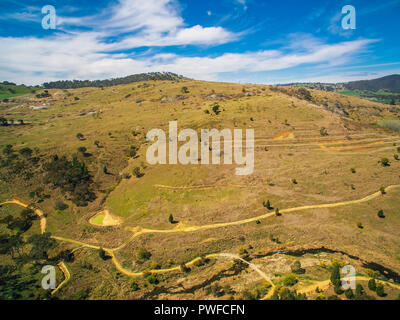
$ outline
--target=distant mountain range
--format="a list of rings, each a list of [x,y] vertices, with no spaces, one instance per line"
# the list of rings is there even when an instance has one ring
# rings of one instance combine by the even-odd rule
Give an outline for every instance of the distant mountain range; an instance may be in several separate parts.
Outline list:
[[[371,80],[364,80],[348,82],[343,84],[347,89],[352,90],[368,90],[372,91],[387,90],[387,91],[400,93],[400,75],[395,74]]]
[[[395,74],[371,80],[363,80],[332,84],[333,83],[300,83],[282,84],[285,86],[296,86],[307,87],[312,89],[316,89],[328,91],[356,90],[365,90],[377,92],[379,90],[397,93],[400,93],[400,75]]]
[[[338,83],[334,84],[330,83],[298,83],[284,84],[281,86],[289,86],[302,87],[310,89],[320,90],[334,92],[350,96],[357,96],[361,98],[376,102],[395,105],[396,104],[400,104],[400,75],[395,74],[375,79],[355,81],[343,83]]]

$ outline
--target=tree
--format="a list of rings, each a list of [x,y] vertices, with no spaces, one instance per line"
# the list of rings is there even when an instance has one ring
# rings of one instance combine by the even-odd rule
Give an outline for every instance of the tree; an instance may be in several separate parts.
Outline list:
[[[82,133],[77,133],[76,137],[80,140],[83,140],[84,136]]]
[[[172,214],[170,214],[169,217],[169,219],[168,219],[171,224],[174,223],[174,219]]]
[[[275,214],[276,216],[280,216],[282,214],[279,212],[279,208],[276,208],[275,210]]]
[[[273,209],[272,208],[271,205],[270,200],[265,201],[267,202],[263,201],[263,206],[269,210]]]
[[[333,266],[333,268],[331,274],[330,279],[332,283],[335,287],[340,287],[341,283],[340,278],[340,268],[339,264],[335,263]]]
[[[33,152],[32,149],[29,148],[29,147],[26,147],[22,148],[19,152],[20,154],[26,158],[30,158],[31,157]]]
[[[13,151],[12,147],[13,148],[14,147],[10,144],[6,145],[3,149],[3,154],[8,155],[10,155]]]
[[[79,152],[84,153],[88,150],[87,149],[86,147],[79,147],[78,150]]]
[[[351,299],[354,298],[354,294],[351,288],[349,288],[344,291],[344,292],[347,299]]]
[[[361,284],[357,284],[356,287],[356,297],[359,297],[364,294],[364,289],[362,285]]]
[[[377,215],[378,215],[379,218],[385,218],[385,216],[383,210],[381,210],[383,209],[379,210]]]
[[[374,280],[373,278],[369,280],[368,283],[368,287],[371,291],[375,291],[376,289],[376,283],[375,278]]]
[[[376,292],[379,297],[381,297],[385,296],[384,287],[382,284],[378,284],[376,287]]]
[[[99,255],[102,260],[106,260],[107,258],[107,257],[106,253],[103,248],[100,248],[99,251]]]

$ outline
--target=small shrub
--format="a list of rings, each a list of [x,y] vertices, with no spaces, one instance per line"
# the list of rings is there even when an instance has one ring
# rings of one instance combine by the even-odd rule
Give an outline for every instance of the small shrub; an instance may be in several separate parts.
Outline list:
[[[242,247],[241,246],[238,250],[238,254],[241,256],[243,256],[247,254],[248,253],[246,249]]]
[[[154,270],[156,269],[160,269],[161,267],[159,263],[154,261],[153,263],[152,261],[150,268]]]
[[[380,191],[382,195],[386,194],[385,187],[381,187],[380,190]]]
[[[87,148],[85,147],[79,147],[78,150],[80,153],[85,153],[87,150]]]
[[[140,248],[137,253],[137,256],[138,260],[143,261],[147,260],[151,257],[151,253],[144,248]]]
[[[355,172],[356,174],[356,169],[354,168],[349,169],[352,171],[350,172],[354,174]]]
[[[159,281],[156,276],[155,274],[150,274],[147,278],[147,280],[149,283],[154,285],[159,283]]]
[[[185,86],[183,86],[181,90],[181,92],[186,94],[190,92],[189,91],[187,87]]]
[[[300,273],[302,270],[300,261],[296,260],[291,266],[291,271],[294,273]]]
[[[385,167],[388,166],[390,166],[390,162],[388,158],[382,158],[380,161],[381,165]]]
[[[83,140],[84,139],[84,135],[81,133],[77,133],[76,137],[80,140]]]
[[[190,271],[190,267],[189,269],[183,262],[182,264],[181,262],[180,267],[181,272],[182,272],[186,273]]]
[[[60,210],[60,211],[64,210],[68,208],[68,205],[61,201],[62,200],[57,200],[55,204],[55,208],[56,210]]]
[[[214,105],[212,108],[213,112],[217,115],[221,112],[219,109],[220,108],[218,104]]]
[[[145,176],[143,175],[145,174],[140,172],[140,168],[139,167],[135,167],[133,170],[133,175],[134,173],[135,177],[140,178],[143,176]]]
[[[269,210],[273,209],[272,208],[271,205],[270,200],[265,201],[267,202],[263,201],[263,206]]]
[[[132,291],[136,291],[140,289],[139,288],[138,284],[134,281],[133,281],[130,286]]]
[[[295,285],[298,281],[296,275],[292,273],[288,273],[290,274],[286,274],[282,279],[284,285],[287,286],[291,286]]]
[[[357,227],[361,229],[363,229],[363,226],[361,222],[357,222]]]
[[[320,135],[323,136],[327,136],[328,134],[328,132],[326,128],[325,127],[321,127],[320,130]]]

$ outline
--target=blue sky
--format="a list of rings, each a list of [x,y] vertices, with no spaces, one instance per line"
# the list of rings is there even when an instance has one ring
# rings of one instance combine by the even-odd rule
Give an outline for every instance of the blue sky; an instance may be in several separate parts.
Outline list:
[[[381,76],[400,72],[400,61],[399,28],[400,0],[348,0],[305,1],[295,0],[266,1],[258,0],[187,0],[42,0],[0,0],[0,79],[29,84],[40,84],[47,81],[66,79],[101,79],[124,76],[136,73],[156,71],[168,71],[203,80],[269,84],[307,81],[336,82],[375,78]],[[57,23],[55,30],[42,28],[42,8],[46,5],[52,5],[56,9]],[[356,30],[343,30],[341,20],[346,15],[341,13],[343,5],[352,5],[356,10]]]

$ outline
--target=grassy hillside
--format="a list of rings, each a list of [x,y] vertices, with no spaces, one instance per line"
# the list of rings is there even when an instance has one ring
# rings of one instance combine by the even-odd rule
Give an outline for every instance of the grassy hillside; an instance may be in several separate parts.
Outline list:
[[[23,95],[34,92],[38,89],[36,88],[35,88],[23,85],[7,84],[7,81],[5,85],[5,83],[0,83],[0,101],[6,99]]]
[[[50,260],[66,250],[73,250],[73,260],[66,262],[73,277],[55,294],[58,298],[125,299],[261,298],[276,291],[275,298],[285,295],[279,288],[303,290],[311,300],[317,297],[315,290],[307,291],[314,283],[324,284],[336,264],[353,264],[360,275],[384,281],[391,280],[383,270],[393,271],[392,283],[400,272],[400,254],[399,177],[400,161],[394,157],[400,153],[400,136],[398,131],[379,127],[378,123],[388,120],[400,120],[400,114],[390,106],[340,94],[300,88],[206,82],[182,79],[171,81],[148,81],[101,88],[48,89],[49,96],[28,95],[0,105],[0,117],[25,120],[26,125],[0,126],[1,163],[0,168],[0,202],[18,197],[26,203],[33,204],[46,214],[46,231],[57,237],[57,246],[47,251]],[[255,129],[255,166],[253,175],[235,176],[236,165],[149,165],[146,160],[146,150],[152,144],[144,138],[150,129],[159,128],[168,133],[168,121],[178,120],[178,129],[191,128],[199,132],[201,128]],[[296,259],[300,261],[305,271],[297,274],[295,284],[285,279]],[[400,291],[385,282],[386,298],[394,299]],[[231,255],[238,255],[249,263],[257,265],[264,273],[260,273]],[[39,220],[26,232],[39,232]],[[0,215],[7,215],[4,211],[16,204],[3,204]],[[328,286],[322,292],[327,297],[334,294]],[[212,112],[215,105],[219,106],[220,114]],[[373,291],[367,295],[381,300]],[[377,216],[382,209],[385,218]],[[8,264],[16,263],[8,256]],[[265,205],[269,199],[271,207]]]

